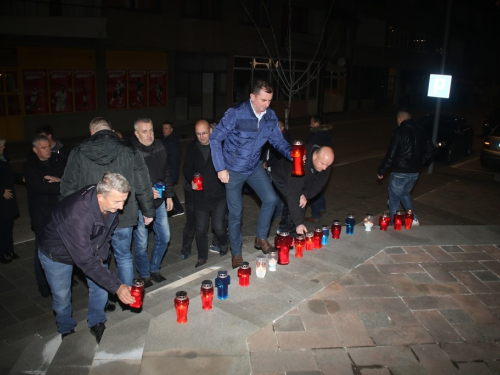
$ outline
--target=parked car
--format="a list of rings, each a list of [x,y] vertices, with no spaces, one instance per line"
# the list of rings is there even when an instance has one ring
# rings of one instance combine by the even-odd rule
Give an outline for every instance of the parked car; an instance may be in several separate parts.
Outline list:
[[[483,134],[484,136],[488,136],[489,134],[496,126],[500,124],[500,108],[499,108],[495,110],[488,116],[486,116],[486,119],[483,124]]]
[[[489,167],[496,170],[500,170],[500,125],[497,125],[494,129],[485,140],[483,146],[480,157],[480,162],[483,167]]]
[[[474,136],[474,129],[464,118],[460,117],[445,115],[440,115],[436,145],[436,159],[443,159],[447,162],[451,162],[459,156],[464,155],[469,155],[472,151]],[[428,115],[421,118],[417,121],[426,131],[430,138],[432,138],[432,134],[434,121],[434,115]]]

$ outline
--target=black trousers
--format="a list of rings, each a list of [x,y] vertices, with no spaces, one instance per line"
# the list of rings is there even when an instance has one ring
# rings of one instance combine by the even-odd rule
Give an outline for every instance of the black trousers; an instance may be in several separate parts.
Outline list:
[[[186,222],[183,231],[183,237],[181,249],[181,254],[185,255],[189,255],[191,253],[191,249],[192,243],[194,239],[196,226],[196,221],[194,203],[192,196],[193,195],[186,191],[185,198],[185,208]]]
[[[14,250],[13,245],[13,236],[14,218],[4,219],[0,220],[0,258],[5,258],[5,255],[13,253]]]
[[[227,202],[225,197],[224,197],[216,201],[209,202],[209,210],[195,210],[196,224],[195,235],[198,253],[198,259],[208,259],[208,231],[209,219],[211,215],[211,227],[215,235],[218,239],[222,251],[226,251],[228,240],[226,219],[227,211]]]

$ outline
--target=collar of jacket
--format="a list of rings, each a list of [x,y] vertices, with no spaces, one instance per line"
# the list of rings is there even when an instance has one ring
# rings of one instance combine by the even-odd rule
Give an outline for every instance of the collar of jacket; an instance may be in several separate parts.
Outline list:
[[[310,133],[314,133],[324,131],[328,131],[333,129],[333,126],[328,124],[324,124],[317,127],[314,127],[310,128]]]

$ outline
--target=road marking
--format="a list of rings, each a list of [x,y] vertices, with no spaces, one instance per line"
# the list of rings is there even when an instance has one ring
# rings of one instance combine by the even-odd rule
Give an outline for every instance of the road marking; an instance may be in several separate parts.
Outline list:
[[[153,291],[149,292],[146,293],[145,297],[151,296],[160,291],[167,291],[172,289],[177,288],[194,280],[208,274],[221,268],[222,267],[215,266],[213,267],[209,267],[205,269],[199,271],[186,277],[172,283],[164,286]]]
[[[457,164],[455,164],[451,167],[453,168],[457,168],[460,167],[460,166],[468,163],[471,162],[479,160],[479,157],[475,157],[477,158],[470,159]]]
[[[30,239],[26,240],[16,242],[16,243],[13,244],[15,245],[21,244],[35,240],[35,238]]]

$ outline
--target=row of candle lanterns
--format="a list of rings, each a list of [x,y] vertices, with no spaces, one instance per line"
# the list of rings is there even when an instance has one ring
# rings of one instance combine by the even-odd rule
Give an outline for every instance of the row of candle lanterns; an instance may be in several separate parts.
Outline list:
[[[330,226],[324,225],[316,228],[313,232],[309,232],[304,235],[291,236],[289,232],[278,230],[277,235],[274,240],[275,251],[271,251],[267,256],[259,255],[256,260],[256,276],[264,279],[269,265],[269,272],[275,272],[278,265],[289,265],[290,249],[295,248],[295,257],[302,258],[304,250],[311,251],[327,245],[330,232]],[[187,322],[187,314],[189,303],[189,299],[186,291],[178,291],[174,301],[178,323],[183,324]],[[214,284],[217,289],[217,298],[224,300],[229,297],[228,290],[231,279],[226,270],[219,270]],[[200,292],[203,310],[211,310],[214,294],[214,285],[211,280],[203,280]],[[141,278],[133,279],[131,294],[137,301],[129,306],[133,308],[141,308],[144,294],[144,282]],[[403,221],[406,229],[410,229],[415,215],[409,210],[405,215],[398,210],[394,217],[394,230],[402,230]],[[237,273],[240,286],[245,287],[250,285],[251,268],[248,262],[243,262]],[[345,221],[346,235],[352,235],[354,231],[355,221],[354,215],[349,214]],[[341,225],[339,220],[334,220],[331,229],[333,239],[340,239]],[[390,216],[384,212],[379,218],[380,230],[386,231],[390,221]],[[371,214],[367,214],[363,223],[366,231],[371,231],[374,219]]]

